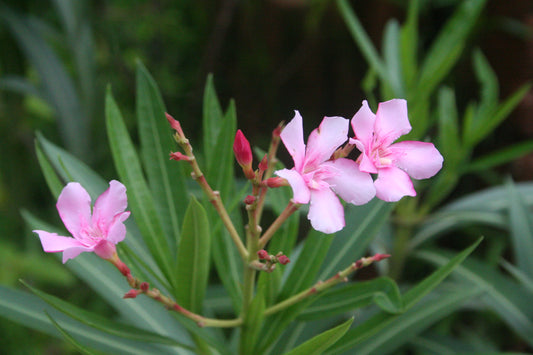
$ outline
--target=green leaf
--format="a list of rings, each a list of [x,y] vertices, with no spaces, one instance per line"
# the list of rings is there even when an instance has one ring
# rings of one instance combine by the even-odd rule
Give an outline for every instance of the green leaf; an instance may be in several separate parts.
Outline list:
[[[176,292],[177,302],[185,308],[197,313],[201,312],[209,275],[210,254],[211,236],[210,238],[209,222],[206,212],[200,203],[193,197],[192,197],[183,222],[182,235],[178,251],[177,262],[175,270],[177,283],[179,286]]]
[[[175,150],[175,144],[172,138],[171,130],[165,117],[165,107],[157,85],[144,66],[138,60],[136,73],[137,81],[137,103],[136,107],[137,111],[138,128],[141,145],[141,152],[145,169],[157,212],[163,222],[162,225],[167,241],[173,252],[179,240],[180,229],[179,218],[185,211],[187,196],[185,181],[186,176],[183,170],[183,165],[170,160],[168,156],[171,150]]]
[[[403,297],[404,309],[407,311],[426,295],[435,289],[474,249],[481,242],[481,238],[478,241],[451,259],[449,261],[408,291]],[[336,352],[347,351],[364,341],[376,335],[399,316],[381,311],[357,327],[350,330],[331,351]]]
[[[385,64],[380,57],[368,35],[350,6],[347,0],[337,0],[339,11],[345,22],[351,35],[361,51],[368,64],[377,74],[383,82],[388,83],[388,72]]]
[[[346,333],[353,321],[353,318],[350,319],[336,327],[322,333],[316,336],[295,348],[285,354],[287,355],[320,355],[332,345],[336,342]]]
[[[346,205],[345,209],[346,221],[346,225],[344,229],[336,234],[324,262],[318,278],[324,280],[330,277],[337,272],[343,269],[364,255],[370,242],[388,219],[390,213],[394,207],[394,203],[387,203],[377,199],[374,200],[362,206]]]
[[[522,200],[512,181],[509,180],[506,185],[510,201],[509,215],[511,237],[513,252],[518,268],[532,279],[533,277],[533,217],[530,211]]]
[[[247,313],[247,317],[244,321],[243,331],[241,333],[241,343],[240,352],[243,354],[251,354],[258,353],[256,347],[257,340],[263,323],[265,306],[266,307],[263,287],[258,287],[257,292],[250,305]]]
[[[455,270],[455,275],[469,284],[485,291],[482,301],[490,308],[499,315],[502,320],[519,335],[531,346],[533,346],[533,309],[530,299],[530,294],[523,288],[519,285],[484,263],[471,258]],[[449,262],[450,258],[449,253],[438,251],[424,251],[422,252],[417,252],[416,256],[437,265],[442,265]]]
[[[402,68],[400,48],[400,30],[398,22],[394,19],[387,22],[383,39],[383,56],[388,75],[388,79],[387,83],[390,87],[391,91],[390,95],[381,97],[384,99],[401,98],[405,97],[405,90],[402,73]]]
[[[441,152],[446,158],[446,169],[452,169],[456,167],[462,157],[462,150],[459,130],[458,115],[454,90],[447,87],[442,87],[438,93],[438,125],[439,129],[438,134],[439,143],[438,147]]]
[[[302,312],[298,317],[299,320],[312,320],[326,318],[352,311],[366,306],[374,302],[378,303],[383,310],[392,313],[398,313],[403,311],[403,301],[397,285],[393,280],[387,277],[380,277],[369,281],[357,282],[326,292]]]
[[[423,61],[420,71],[419,83],[416,91],[418,95],[417,99],[423,99],[429,96],[437,85],[446,77],[456,62],[463,51],[467,38],[471,31],[485,4],[486,0],[466,0],[461,2],[457,9],[441,30],[439,34],[432,44],[428,52]]]
[[[134,327],[124,323],[119,323],[100,316],[96,313],[87,311],[67,302],[39,290],[33,287],[21,280],[21,282],[37,296],[56,309],[70,317],[86,325],[111,335],[126,339],[130,339],[147,343],[155,343],[172,345],[192,349],[191,347],[181,344],[173,339],[151,332]]]
[[[417,65],[418,35],[418,20],[420,4],[420,0],[413,0],[408,2],[407,19],[401,29],[400,34],[401,73],[403,74],[403,80],[405,81],[408,92],[411,88],[417,72]]]
[[[433,294],[426,299],[391,321],[379,332],[366,340],[350,348],[350,352],[359,355],[392,353],[403,345],[438,321],[451,314],[458,311],[464,304],[468,300],[481,294],[479,289],[464,286],[462,287],[455,287],[451,290],[445,292]],[[349,349],[343,346],[343,342],[341,339],[332,350],[336,353],[342,351]],[[349,334],[348,332],[345,339],[349,339]]]
[[[60,180],[51,163],[46,159],[45,155],[36,140],[35,145],[35,149],[39,164],[42,172],[45,178],[46,182],[54,197],[57,198],[61,192],[64,186]]]
[[[79,341],[87,345],[109,353],[136,354],[142,355],[147,353],[168,354],[191,354],[186,351],[181,349],[173,349],[149,343],[140,342],[111,335],[82,324],[75,320],[66,316],[44,302],[37,297],[27,293],[0,285],[0,315],[15,322],[39,331],[56,337],[60,336],[56,329],[44,312],[52,316],[59,325],[70,334],[76,336]]]
[[[41,36],[41,32],[32,22],[9,9],[5,5],[1,7],[0,15],[15,38],[26,56],[38,73],[44,96],[49,105],[53,107],[57,114],[61,137],[70,151],[79,156],[87,156],[89,152],[89,121],[81,107],[75,86],[64,67],[52,49]]]
[[[533,150],[533,141],[527,141],[515,144],[485,155],[477,159],[463,167],[462,172],[463,173],[481,172],[513,161],[532,152]]]
[[[204,92],[203,107],[203,142],[204,152],[207,162],[206,166],[209,166],[213,160],[216,160],[218,155],[214,148],[223,126],[224,115],[215,90],[213,79],[213,75],[209,74],[207,78]]]
[[[129,204],[144,240],[156,262],[171,285],[177,288],[173,273],[173,257],[162,228],[153,199],[143,175],[139,160],[132,142],[129,136],[121,114],[113,98],[110,88],[108,88],[106,99],[106,121],[108,137],[114,162],[118,173],[127,189]]]
[[[76,348],[80,353],[88,355],[95,355],[96,353],[92,350],[89,349],[81,344],[75,339],[64,329],[45,311],[46,316],[48,317],[50,321],[63,336],[66,340]]]

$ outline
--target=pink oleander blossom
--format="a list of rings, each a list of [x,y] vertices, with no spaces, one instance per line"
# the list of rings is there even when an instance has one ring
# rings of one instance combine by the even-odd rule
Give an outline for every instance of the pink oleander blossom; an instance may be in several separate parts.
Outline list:
[[[56,233],[52,233],[40,230],[33,230],[39,235],[44,252],[63,252],[63,263],[70,259],[74,258],[83,252],[94,252],[103,259],[110,259],[116,251],[115,245],[124,239],[126,234],[126,229],[124,222],[130,215],[130,211],[124,211],[127,206],[126,186],[113,179],[109,184],[109,188],[99,196],[95,203],[91,215],[91,198],[85,189],[77,182],[68,183],[62,191],[58,199],[56,206],[63,223],[73,237],[60,236]]]
[[[325,117],[319,127],[310,134],[306,148],[303,138],[303,127],[302,118],[298,111],[295,111],[295,116],[281,133],[281,138],[285,146],[293,158],[295,166],[291,169],[276,170],[277,175],[287,180],[293,191],[293,202],[301,204],[310,203],[308,217],[314,229],[326,233],[333,233],[343,228],[345,224],[343,207],[335,193],[347,202],[357,205],[365,204],[375,196],[375,189],[370,174],[361,172],[357,164],[352,160],[342,158],[331,161],[331,156],[340,145],[346,142],[349,127],[348,120],[341,117]]]
[[[376,190],[376,197],[385,201],[392,202],[400,200],[404,196],[416,196],[416,192],[410,177],[416,179],[425,179],[433,176],[442,168],[443,158],[439,152],[432,143],[413,141],[405,141],[393,144],[392,143],[401,136],[407,134],[411,129],[407,113],[407,102],[402,99],[394,99],[379,104],[376,115],[370,110],[367,101],[363,101],[362,106],[351,120],[351,125],[355,135],[354,139],[350,139],[350,143],[354,144],[362,152],[357,160],[360,170],[368,173],[377,174],[377,178],[374,183]]]

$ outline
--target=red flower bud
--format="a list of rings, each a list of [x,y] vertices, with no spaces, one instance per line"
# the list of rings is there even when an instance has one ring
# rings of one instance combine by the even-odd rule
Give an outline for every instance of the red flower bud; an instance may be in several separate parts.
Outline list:
[[[247,195],[245,199],[244,198],[244,202],[246,205],[250,205],[255,201],[255,197],[251,195]]]
[[[278,261],[280,264],[285,265],[289,263],[290,261],[288,257],[284,255],[280,255],[279,257],[278,255]]]
[[[243,134],[241,130],[237,130],[234,142],[233,149],[235,156],[237,161],[242,168],[251,166],[253,158],[251,149],[250,144]]]
[[[260,171],[266,171],[268,167],[268,158],[266,153],[260,162],[258,167]]]
[[[271,188],[275,188],[283,186],[287,186],[288,184],[287,180],[279,177],[273,177],[271,178],[270,178],[265,181],[267,186]]]
[[[375,254],[373,258],[375,262],[376,261],[377,262],[390,257],[392,255],[388,254]]]
[[[284,124],[284,122],[282,122],[273,130],[272,134],[272,138],[279,138],[281,134]]]
[[[266,250],[262,249],[258,251],[257,254],[259,258],[259,259],[263,260],[268,258],[269,256],[268,252]]]
[[[149,283],[145,282],[142,282],[140,285],[140,290],[143,292],[147,292],[149,289]]]
[[[180,137],[184,137],[184,134],[180,124],[179,121],[175,120],[170,114],[166,113],[165,113],[167,120],[172,128],[177,132]]]
[[[135,289],[131,289],[122,297],[125,299],[132,298],[136,298],[139,292],[139,291]]]
[[[188,156],[183,154],[180,152],[171,152],[170,155],[170,160],[180,161],[182,160],[186,161],[190,161],[191,160]]]

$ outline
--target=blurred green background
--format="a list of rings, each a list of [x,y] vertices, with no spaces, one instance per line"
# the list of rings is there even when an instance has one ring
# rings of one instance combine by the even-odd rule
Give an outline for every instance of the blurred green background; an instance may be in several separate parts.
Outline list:
[[[224,104],[232,97],[236,100],[239,126],[254,146],[267,147],[271,131],[280,121],[290,119],[295,108],[302,113],[308,131],[326,115],[351,117],[366,97],[361,83],[366,77],[368,65],[351,37],[334,1],[321,0],[219,1],[125,1],[12,0],[0,3],[0,283],[17,286],[19,277],[65,299],[77,299],[91,309],[106,311],[105,305],[78,287],[78,282],[55,261],[43,254],[37,237],[24,227],[20,212],[26,209],[46,220],[58,222],[53,201],[40,171],[34,151],[35,131],[72,152],[109,180],[115,177],[104,128],[103,100],[105,86],[110,83],[130,129],[134,131],[135,61],[139,58],[150,71],[162,91],[168,111],[178,119],[193,139],[199,139],[203,87],[208,73],[213,73],[218,94]],[[461,112],[469,101],[479,96],[479,86],[471,64],[472,52],[480,47],[498,77],[501,97],[505,98],[533,77],[533,3],[528,0],[489,0],[474,27],[457,63],[443,83],[455,88],[457,104]],[[474,157],[533,137],[533,93],[529,92],[509,118],[474,150]],[[516,182],[533,179],[533,155],[527,155],[479,174],[464,174],[451,196],[456,197],[499,183],[510,174]],[[404,22],[407,1],[376,0],[349,2],[378,49],[385,24],[392,17]],[[44,336],[31,332],[2,319],[0,323],[0,348],[19,353],[63,353],[69,349]],[[461,0],[425,0],[421,2],[419,51],[422,55]],[[515,350],[510,339],[506,349]]]

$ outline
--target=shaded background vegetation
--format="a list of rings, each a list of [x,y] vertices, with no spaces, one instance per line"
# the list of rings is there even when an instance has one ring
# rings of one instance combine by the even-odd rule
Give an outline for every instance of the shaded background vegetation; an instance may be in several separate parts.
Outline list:
[[[135,62],[139,58],[151,72],[162,91],[167,108],[194,138],[201,125],[202,94],[207,74],[213,72],[218,93],[224,105],[231,98],[236,99],[239,125],[254,146],[267,147],[271,129],[282,120],[291,119],[293,109],[300,109],[309,130],[325,115],[352,116],[365,98],[361,85],[368,67],[348,32],[334,2],[317,0],[223,1],[86,1],[73,4],[69,13],[62,12],[62,1],[0,1],[0,236],[0,282],[16,286],[18,278],[30,279],[46,290],[68,299],[84,299],[89,308],[105,307],[78,288],[75,280],[54,262],[46,261],[36,237],[23,226],[20,209],[28,209],[44,219],[56,221],[57,215],[34,154],[35,130],[41,131],[47,138],[69,149],[108,179],[114,178],[104,127],[103,101],[105,85],[110,84],[132,132],[134,128]],[[480,91],[471,67],[472,50],[479,46],[498,75],[503,98],[533,78],[532,2],[527,0],[500,1],[489,0],[457,65],[444,82],[456,88],[458,106],[463,107]],[[48,85],[40,70],[54,67],[37,67],[35,53],[25,47],[14,27],[14,19],[34,28],[55,55],[71,82],[59,87],[58,98],[67,100],[54,106],[41,88]],[[508,120],[475,150],[476,155],[533,137],[533,93],[530,92]],[[406,1],[352,1],[352,6],[378,48],[385,22],[393,17],[403,21]],[[464,175],[454,197],[500,182],[509,173],[517,180],[530,180],[533,176],[533,156],[527,156],[481,175]],[[459,1],[449,0],[426,0],[422,2],[420,53],[432,41]],[[20,342],[25,329],[10,330],[13,325],[2,320],[0,346],[8,349],[24,343],[31,352],[33,344]],[[74,139],[67,129],[69,120],[78,125],[80,136]],[[68,107],[71,95],[76,97],[78,111]],[[51,74],[49,80],[57,83],[57,77]],[[58,111],[63,112],[67,120],[59,118]]]

